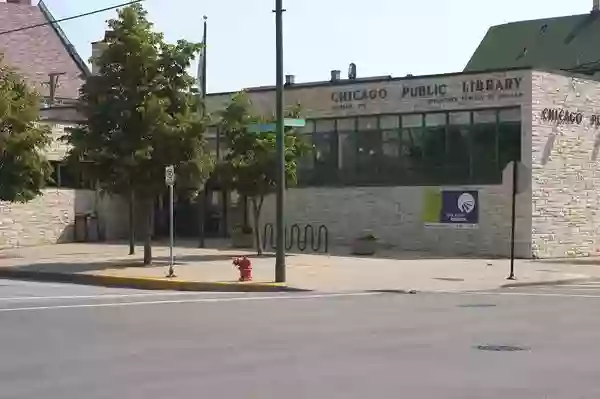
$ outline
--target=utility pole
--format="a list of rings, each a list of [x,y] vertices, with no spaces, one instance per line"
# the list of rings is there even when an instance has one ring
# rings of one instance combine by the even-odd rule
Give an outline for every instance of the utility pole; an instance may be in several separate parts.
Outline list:
[[[201,51],[201,57],[199,61],[197,78],[201,92],[201,98],[200,111],[203,118],[206,118],[206,76],[207,66],[206,62],[207,50],[206,46],[207,44],[207,17],[206,14],[203,18],[203,39],[202,43],[203,47]],[[207,186],[205,182],[202,189],[197,198],[198,203],[199,233],[199,237],[198,248],[205,248],[205,230],[204,230],[206,206],[205,207]]]
[[[276,49],[276,139],[277,161],[278,168],[277,173],[276,210],[276,248],[275,281],[281,283],[286,282],[285,236],[285,223],[284,214],[285,192],[286,179],[285,174],[284,127],[284,82],[283,59],[283,7],[282,0],[275,0]]]

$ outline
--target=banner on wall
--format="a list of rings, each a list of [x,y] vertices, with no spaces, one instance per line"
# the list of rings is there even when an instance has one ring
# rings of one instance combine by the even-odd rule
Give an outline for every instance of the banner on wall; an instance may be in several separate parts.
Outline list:
[[[438,227],[465,228],[477,228],[479,221],[479,212],[478,191],[474,190],[443,190],[429,189],[424,192],[423,213],[423,218],[425,226]]]

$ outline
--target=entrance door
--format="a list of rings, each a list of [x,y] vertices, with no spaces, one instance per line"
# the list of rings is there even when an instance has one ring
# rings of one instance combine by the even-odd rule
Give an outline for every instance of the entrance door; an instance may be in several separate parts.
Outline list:
[[[198,198],[191,198],[185,195],[175,195],[174,210],[174,233],[176,237],[183,238],[199,238],[199,226],[200,220],[199,216],[200,208],[198,202]],[[226,212],[223,212],[223,196],[221,192],[217,190],[207,190],[206,195],[200,196],[199,200],[204,200],[204,234],[206,238],[219,237],[223,235],[223,227],[225,222]],[[167,238],[169,234],[169,214],[168,193],[165,193],[157,202],[155,209],[155,233],[157,238]]]

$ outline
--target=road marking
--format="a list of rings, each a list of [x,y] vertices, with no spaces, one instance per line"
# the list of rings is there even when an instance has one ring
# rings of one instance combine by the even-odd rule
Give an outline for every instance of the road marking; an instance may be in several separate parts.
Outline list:
[[[228,295],[239,294],[239,292],[222,292],[200,291],[189,291],[187,292],[162,292],[164,293],[157,292],[133,294],[110,294],[88,295],[53,296],[24,296],[4,297],[0,297],[0,301],[33,301],[56,300],[81,299],[111,299],[120,298],[141,297],[164,296],[181,296],[210,294],[223,295]]]
[[[175,300],[153,301],[110,303],[90,304],[63,305],[12,308],[0,309],[0,313],[8,312],[65,309],[88,308],[113,307],[136,306],[150,305],[173,304],[207,303],[224,302],[249,301],[272,300],[287,300],[310,299],[345,297],[382,295],[381,293],[367,292],[360,292],[358,293],[322,294],[307,295],[271,296],[254,297],[248,296],[244,297],[224,298],[210,298],[188,299]]]

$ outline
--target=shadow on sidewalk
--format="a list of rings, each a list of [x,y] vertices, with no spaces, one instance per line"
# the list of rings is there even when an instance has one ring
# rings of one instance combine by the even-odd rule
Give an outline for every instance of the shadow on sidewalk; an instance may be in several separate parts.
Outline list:
[[[141,255],[134,255],[131,259],[125,258],[99,261],[81,262],[42,262],[23,265],[7,266],[0,269],[0,275],[2,270],[15,270],[27,272],[56,273],[63,273],[68,274],[92,272],[108,269],[143,268],[148,267],[161,267],[169,265],[169,257],[163,256],[154,256],[152,265],[144,266]],[[234,256],[225,254],[219,255],[183,255],[175,257],[175,265],[186,265],[193,263],[202,268],[204,262],[227,261],[232,260]],[[265,259],[272,258],[273,255],[268,254],[263,256],[253,255],[244,255],[251,259]]]

